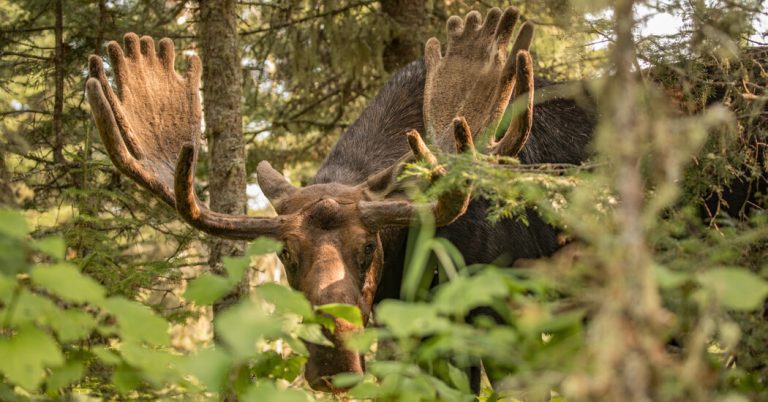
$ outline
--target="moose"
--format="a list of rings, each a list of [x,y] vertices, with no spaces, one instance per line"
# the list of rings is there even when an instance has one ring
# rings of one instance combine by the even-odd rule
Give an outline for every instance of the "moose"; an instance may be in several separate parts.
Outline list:
[[[116,92],[110,86],[100,56],[90,56],[86,92],[101,139],[115,167],[172,207],[193,227],[215,236],[248,240],[264,235],[283,241],[284,250],[279,257],[285,267],[290,286],[304,293],[312,304],[345,303],[358,306],[366,324],[376,303],[384,298],[398,298],[404,268],[407,228],[417,220],[419,209],[426,209],[434,216],[439,235],[448,239],[463,253],[467,263],[488,263],[503,257],[508,261],[550,255],[560,247],[556,230],[531,211],[527,212],[528,224],[507,218],[493,225],[486,220],[487,201],[472,198],[469,189],[452,189],[425,206],[410,200],[398,178],[404,163],[419,160],[431,165],[433,181],[446,173],[424,140],[443,153],[474,153],[477,134],[495,128],[510,103],[519,99],[526,109],[512,120],[499,141],[492,140],[479,151],[506,156],[516,156],[524,163],[578,163],[584,158],[594,125],[593,118],[572,100],[556,98],[540,103],[533,114],[534,87],[543,88],[551,84],[534,78],[530,49],[534,28],[530,22],[523,23],[509,51],[509,43],[519,19],[519,12],[512,6],[503,11],[493,7],[484,18],[477,11],[447,20],[447,47],[444,55],[436,37],[426,42],[424,59],[415,61],[395,73],[334,146],[309,185],[298,189],[264,160],[257,167],[258,183],[277,212],[277,217],[257,217],[222,214],[206,208],[194,193],[194,176],[201,125],[201,106],[199,95],[201,64],[197,56],[190,56],[186,73],[182,76],[174,70],[175,51],[171,39],[161,39],[157,53],[152,38],[131,33],[124,36],[124,48],[114,41],[108,44],[108,55],[113,69]],[[328,379],[339,372],[363,372],[364,359],[343,346],[344,333],[357,329],[343,319],[336,319],[336,332],[326,334],[335,347],[307,344],[310,355],[305,371],[306,381],[316,390],[337,391]]]

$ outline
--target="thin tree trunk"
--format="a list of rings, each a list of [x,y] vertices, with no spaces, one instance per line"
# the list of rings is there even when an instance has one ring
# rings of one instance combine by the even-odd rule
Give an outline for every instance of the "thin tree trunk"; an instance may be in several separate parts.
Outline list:
[[[215,211],[232,214],[244,214],[246,210],[246,182],[244,141],[242,133],[241,110],[241,75],[237,29],[237,0],[199,0],[200,26],[199,30],[203,68],[203,107],[205,123],[205,133],[208,143],[211,169],[209,182],[210,208]],[[213,272],[224,273],[221,261],[224,256],[243,255],[246,243],[239,241],[231,241],[211,238],[209,242],[209,264]],[[236,298],[237,293],[213,307],[215,311],[223,308]]]
[[[10,184],[10,175],[6,167],[5,162],[5,150],[0,146],[0,207],[5,206],[16,207],[14,193]]]
[[[391,38],[384,51],[383,62],[385,70],[391,73],[422,56],[423,43],[421,30],[426,24],[426,0],[380,0],[382,11],[390,18],[391,26]]]
[[[603,304],[592,324],[591,347],[596,359],[597,373],[592,392],[599,400],[642,401],[659,400],[661,395],[659,379],[664,369],[669,365],[660,335],[668,318],[661,305],[653,270],[652,260],[646,239],[647,233],[643,222],[645,187],[640,168],[644,142],[651,138],[649,116],[640,101],[642,89],[638,82],[638,75],[633,70],[636,57],[632,31],[635,23],[632,0],[618,0],[614,5],[614,27],[616,40],[612,50],[612,63],[616,72],[610,78],[603,95],[603,108],[607,113],[600,135],[606,137],[602,142],[613,146],[604,152],[614,160],[612,170],[613,182],[620,200],[615,217],[616,243],[612,252],[605,253],[606,295],[612,302]]]
[[[54,27],[55,37],[54,64],[54,72],[55,88],[53,118],[53,126],[54,144],[53,153],[55,163],[64,163],[63,150],[64,143],[63,136],[63,113],[64,91],[64,75],[65,71],[63,55],[63,0],[55,0],[55,23]]]

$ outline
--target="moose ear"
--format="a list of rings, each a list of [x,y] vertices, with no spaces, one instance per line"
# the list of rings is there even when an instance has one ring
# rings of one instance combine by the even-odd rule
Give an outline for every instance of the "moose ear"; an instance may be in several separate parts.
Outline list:
[[[404,183],[400,183],[397,179],[402,173],[405,164],[413,162],[415,160],[412,155],[407,154],[388,167],[368,177],[366,181],[360,185],[369,200],[381,200],[394,197],[403,197]]]
[[[257,167],[257,178],[259,185],[263,192],[273,205],[281,198],[297,191],[297,188],[292,185],[284,176],[273,168],[271,166],[267,161],[261,161]]]

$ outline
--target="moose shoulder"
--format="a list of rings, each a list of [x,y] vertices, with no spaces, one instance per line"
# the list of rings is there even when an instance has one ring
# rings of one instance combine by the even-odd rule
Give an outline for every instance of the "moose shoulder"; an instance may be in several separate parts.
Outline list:
[[[404,229],[414,221],[418,207],[433,212],[440,234],[456,244],[469,264],[547,255],[557,250],[556,231],[528,210],[528,226],[511,219],[490,225],[485,218],[486,203],[481,199],[471,200],[467,189],[450,190],[425,207],[416,205],[403,194],[396,179],[404,161],[423,160],[432,165],[432,180],[445,173],[418,133],[426,133],[429,140],[444,152],[475,152],[472,134],[493,128],[511,100],[525,101],[526,111],[511,121],[500,141],[492,141],[485,153],[519,157],[524,163],[581,161],[595,122],[571,100],[554,99],[533,107],[534,81],[529,48],[534,28],[529,23],[523,24],[509,52],[508,45],[518,19],[517,9],[491,9],[483,19],[478,12],[448,19],[446,53],[442,55],[440,43],[434,38],[427,42],[424,61],[414,62],[394,75],[356,121],[345,132],[318,171],[312,185],[297,189],[266,162],[258,164],[258,182],[279,215],[275,217],[253,217],[223,214],[208,210],[196,197],[193,184],[201,117],[199,95],[200,61],[193,55],[185,77],[175,73],[173,43],[163,38],[156,55],[152,38],[126,34],[123,49],[114,41],[107,46],[117,88],[114,93],[98,56],[91,56],[87,94],[99,132],[113,162],[123,172],[177,210],[189,224],[214,235],[245,240],[268,235],[284,242],[283,260],[290,285],[304,293],[312,304],[341,303],[357,304],[367,322],[376,299],[398,296],[403,269],[406,237]],[[336,332],[326,334],[335,347],[308,344],[310,355],[304,375],[314,389],[335,391],[328,378],[340,372],[363,372],[364,359],[343,347],[343,334],[357,329],[343,319],[336,319]],[[542,81],[539,90],[549,85]]]

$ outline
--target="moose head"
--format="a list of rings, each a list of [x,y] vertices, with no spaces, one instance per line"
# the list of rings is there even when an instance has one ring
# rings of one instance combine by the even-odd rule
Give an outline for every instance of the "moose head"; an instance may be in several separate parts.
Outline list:
[[[201,64],[196,55],[189,58],[189,69],[183,77],[174,70],[174,45],[168,38],[160,40],[158,53],[151,38],[130,33],[124,36],[124,50],[114,41],[107,48],[117,87],[116,93],[108,82],[100,57],[93,55],[89,61],[90,76],[85,87],[100,136],[115,166],[172,207],[191,225],[214,236],[246,240],[266,235],[284,242],[281,256],[290,286],[304,293],[311,304],[344,303],[358,306],[366,324],[370,317],[385,258],[381,233],[389,228],[409,226],[417,219],[419,208],[432,213],[438,226],[450,224],[465,212],[471,196],[467,188],[445,192],[428,205],[416,204],[404,196],[397,179],[404,163],[420,160],[432,165],[433,181],[446,173],[416,130],[405,131],[410,151],[396,163],[358,184],[326,183],[297,188],[263,160],[257,167],[258,183],[278,214],[274,217],[255,217],[217,213],[201,203],[194,192],[194,176],[201,122],[199,91]],[[444,57],[437,39],[428,40],[425,52],[427,76],[424,94],[425,127],[432,140],[444,152],[475,152],[472,133],[494,128],[511,98],[527,97],[527,110],[512,122],[501,140],[488,145],[491,153],[514,155],[522,148],[531,128],[533,81],[529,48],[533,26],[525,23],[513,46],[513,57],[507,57],[507,45],[518,18],[516,9],[491,9],[482,25],[480,13],[470,12],[465,19],[454,16],[448,20],[448,48]],[[313,389],[334,390],[327,378],[341,372],[363,372],[362,357],[344,348],[344,334],[357,329],[346,320],[336,319],[334,333],[326,332],[334,347],[309,344],[310,357],[304,375]]]

